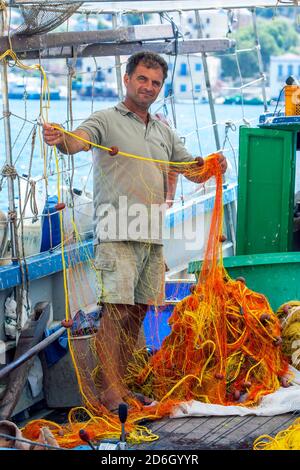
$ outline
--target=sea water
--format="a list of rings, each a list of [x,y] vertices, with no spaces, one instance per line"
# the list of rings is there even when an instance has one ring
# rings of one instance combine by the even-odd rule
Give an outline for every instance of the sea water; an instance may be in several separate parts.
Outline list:
[[[210,119],[209,104],[196,103],[195,108],[191,102],[187,104],[176,104],[176,113],[177,131],[180,136],[185,136],[185,144],[188,150],[195,156],[204,156],[216,150],[213,131]],[[259,116],[263,111],[263,106],[245,106],[243,111],[240,105],[216,105],[215,109],[218,123],[220,121],[219,130],[221,147],[223,146],[225,131],[225,122],[230,121],[236,122],[236,131],[229,130],[228,136],[231,142],[226,141],[225,148],[229,150],[225,152],[229,162],[229,168],[227,172],[227,180],[236,181],[236,169],[238,154],[238,126],[244,124],[243,117],[254,126],[258,123]],[[31,146],[31,136],[32,124],[24,122],[20,117],[25,117],[25,108],[23,100],[10,100],[10,108],[13,113],[11,117],[11,128],[13,161],[19,174],[28,174]],[[74,157],[75,164],[74,181],[73,186],[81,190],[84,185],[88,191],[92,191],[92,175],[90,171],[91,153],[81,152]],[[74,100],[72,104],[74,121],[73,130],[94,111],[113,106],[116,102],[103,100],[92,103],[88,101]],[[47,121],[62,124],[67,128],[65,120],[67,105],[66,101],[62,100],[51,103]],[[41,149],[42,142],[41,133],[37,133],[31,176],[36,177],[43,175],[44,167]],[[180,197],[182,192],[184,196],[195,191],[196,185],[184,179],[178,184],[176,197]],[[34,122],[39,113],[39,101],[31,101],[26,104],[27,119]],[[0,124],[0,168],[5,164],[4,127]],[[0,209],[7,211],[8,206],[7,185],[5,180],[0,195]],[[57,182],[56,176],[49,176],[48,191],[51,196],[57,194],[56,186]],[[56,173],[54,157],[48,165],[47,174]],[[162,112],[159,103],[154,103],[151,113]],[[172,113],[169,107],[167,117],[172,123]],[[15,194],[18,199],[17,185],[15,185]],[[199,139],[196,132],[195,128],[199,128]],[[61,184],[68,184],[68,181],[61,181]],[[2,109],[2,103],[0,99],[0,109]],[[235,149],[233,153],[231,146]]]

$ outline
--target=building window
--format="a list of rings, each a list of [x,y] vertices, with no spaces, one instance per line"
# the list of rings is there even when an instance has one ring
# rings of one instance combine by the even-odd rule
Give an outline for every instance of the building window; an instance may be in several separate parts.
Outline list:
[[[180,87],[180,92],[186,92],[187,88],[186,84],[181,84]]]
[[[292,75],[293,73],[293,65],[288,65],[288,67],[287,71],[288,75]]]
[[[168,70],[172,70],[173,68],[173,64],[174,63],[170,62],[168,64]]]
[[[108,74],[111,74],[112,72],[112,68],[108,68]]]
[[[182,76],[186,76],[188,75],[187,70],[187,64],[185,63],[181,63],[180,71],[180,75]]]
[[[280,64],[278,66],[278,76],[280,79],[283,75],[283,66],[284,65]]]
[[[298,78],[300,78],[300,64],[298,67]]]
[[[193,23],[193,19],[194,18],[190,17],[188,19],[188,24],[192,24]]]
[[[202,70],[202,66],[201,63],[196,63],[195,66],[195,71],[201,71]]]
[[[195,92],[198,93],[201,91],[201,85],[200,84],[196,84],[195,87]]]
[[[210,18],[206,18],[206,24],[210,24]]]
[[[206,36],[206,38],[210,38],[210,34],[207,33]]]

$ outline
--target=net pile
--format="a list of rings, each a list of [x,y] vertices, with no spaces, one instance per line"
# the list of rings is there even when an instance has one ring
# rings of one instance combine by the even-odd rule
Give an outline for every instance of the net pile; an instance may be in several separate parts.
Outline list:
[[[282,326],[282,333],[283,343],[282,347],[283,351],[289,359],[289,361],[296,369],[300,370],[300,302],[293,300],[286,303],[279,307],[277,314]]]
[[[151,394],[158,400],[163,400],[167,396],[182,400],[196,400],[227,405],[242,403],[246,405],[254,405],[264,395],[277,389],[287,372],[288,366],[281,351],[281,327],[266,298],[262,295],[248,289],[244,279],[234,280],[230,278],[223,267],[221,250],[222,236],[222,181],[213,157],[210,161],[211,171],[216,177],[217,185],[215,205],[205,257],[197,285],[193,293],[176,306],[170,320],[172,332],[164,341],[162,347],[136,376],[136,380],[145,394]]]
[[[221,253],[222,237],[222,177],[218,163],[218,154],[213,154],[206,159],[205,171],[216,178],[216,195],[206,253],[197,285],[192,293],[176,306],[170,319],[171,333],[163,342],[161,349],[150,357],[144,348],[135,351],[134,358],[128,365],[124,386],[132,392],[125,399],[131,407],[127,427],[130,442],[140,443],[158,438],[138,423],[142,418],[155,419],[169,415],[176,404],[193,399],[209,403],[254,405],[258,403],[261,397],[276,390],[287,373],[288,364],[281,350],[281,329],[279,321],[272,311],[266,297],[248,289],[243,279],[237,280],[230,279],[223,266]],[[117,418],[102,405],[101,398],[101,348],[110,348],[98,341],[94,328],[87,323],[85,333],[89,335],[89,344],[77,340],[77,333],[69,332],[69,345],[84,405],[70,411],[68,424],[63,426],[54,423],[37,421],[29,423],[23,432],[27,438],[35,439],[41,426],[48,426],[60,445],[64,447],[73,447],[81,443],[78,432],[83,426],[94,439],[120,436],[120,425]],[[71,295],[68,299],[71,311],[76,311],[81,304],[88,301],[89,294],[93,298],[92,286],[98,283],[87,281],[82,263],[76,264],[68,259],[68,284]],[[139,391],[155,400],[153,406],[143,407],[132,393]],[[202,171],[191,166],[189,172]],[[116,370],[111,370],[111,374],[116,374]]]

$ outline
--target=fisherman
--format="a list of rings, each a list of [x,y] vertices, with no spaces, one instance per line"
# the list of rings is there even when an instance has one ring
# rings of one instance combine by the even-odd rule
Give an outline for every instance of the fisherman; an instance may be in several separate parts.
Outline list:
[[[129,401],[133,397],[124,384],[124,378],[128,363],[133,354],[148,306],[158,306],[164,304],[164,280],[165,268],[161,230],[164,216],[154,217],[152,208],[164,204],[167,192],[166,183],[167,165],[148,163],[153,159],[168,162],[191,162],[195,160],[193,176],[187,170],[191,165],[176,166],[176,171],[182,173],[193,182],[200,183],[207,179],[204,171],[201,178],[196,170],[205,168],[205,161],[200,157],[194,158],[186,149],[178,135],[156,116],[149,113],[149,109],[158,97],[168,73],[168,65],[160,55],[145,51],[133,54],[128,60],[124,80],[126,95],[123,101],[110,108],[94,112],[73,133],[74,137],[54,128],[54,124],[45,123],[43,127],[44,139],[49,146],[56,145],[60,152],[70,154],[90,150],[91,144],[86,141],[112,149],[111,153],[94,146],[93,151],[95,243],[95,265],[101,277],[103,314],[97,336],[97,349],[102,370],[101,385],[103,391],[101,395],[102,404],[111,410],[117,409],[120,402]],[[225,157],[220,153],[219,162],[223,174],[228,166]],[[133,223],[138,207],[140,212],[139,230],[132,230],[138,226]],[[145,159],[133,158],[116,155],[120,151]],[[146,397],[139,397],[145,405],[152,401]]]

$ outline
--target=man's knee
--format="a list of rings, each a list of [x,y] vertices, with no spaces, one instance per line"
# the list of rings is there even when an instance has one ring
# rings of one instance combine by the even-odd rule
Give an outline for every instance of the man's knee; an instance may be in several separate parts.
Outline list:
[[[145,317],[148,309],[148,305],[142,304],[137,304],[133,307],[136,307],[136,309],[138,316],[142,319],[140,320],[144,320]]]
[[[122,321],[128,316],[130,309],[132,306],[124,304],[103,303],[103,312],[102,317],[105,317],[110,319],[113,321],[121,322]]]

